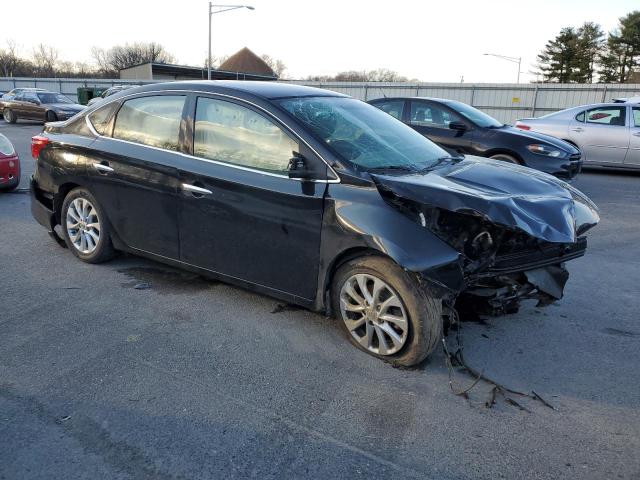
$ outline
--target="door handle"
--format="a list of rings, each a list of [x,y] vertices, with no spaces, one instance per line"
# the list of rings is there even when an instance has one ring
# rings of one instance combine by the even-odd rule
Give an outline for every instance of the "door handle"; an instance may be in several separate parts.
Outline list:
[[[94,163],[93,165],[95,169],[99,171],[101,173],[110,173],[115,172],[113,168],[101,163]]]
[[[203,188],[194,185],[183,183],[181,185],[182,190],[194,194],[194,196],[199,195],[211,195],[213,191]]]
[[[640,131],[638,132],[636,132],[632,134],[633,136],[640,137]]]
[[[584,131],[584,129],[580,127],[576,127],[578,128],[572,128],[572,131],[576,132],[580,132]]]

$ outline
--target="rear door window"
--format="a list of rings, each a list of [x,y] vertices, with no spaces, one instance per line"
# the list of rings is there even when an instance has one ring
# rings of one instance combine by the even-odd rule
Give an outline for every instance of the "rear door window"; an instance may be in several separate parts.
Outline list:
[[[636,127],[640,127],[640,107],[633,107],[632,113],[634,125]]]
[[[387,100],[389,101],[377,102],[373,105],[380,109],[389,114],[398,120],[402,120],[404,105],[404,100]]]
[[[179,139],[180,125],[186,97],[174,95],[160,95],[137,98],[125,101],[117,114],[113,131],[113,138],[169,150],[177,151],[179,147]]]

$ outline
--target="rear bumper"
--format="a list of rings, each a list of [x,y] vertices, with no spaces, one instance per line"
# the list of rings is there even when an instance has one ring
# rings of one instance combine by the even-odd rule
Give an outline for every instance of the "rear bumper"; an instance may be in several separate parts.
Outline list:
[[[19,157],[15,156],[14,157],[4,158],[0,159],[0,188],[15,185],[20,181],[20,177],[21,173],[20,168],[20,162]]]
[[[35,220],[49,231],[52,232],[55,225],[55,215],[53,210],[49,206],[47,201],[42,196],[37,187],[37,183],[32,178],[30,184],[31,213]]]

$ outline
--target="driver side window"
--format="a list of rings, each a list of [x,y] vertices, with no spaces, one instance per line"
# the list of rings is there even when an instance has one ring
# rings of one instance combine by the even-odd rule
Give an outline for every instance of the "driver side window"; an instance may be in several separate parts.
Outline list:
[[[288,171],[289,162],[298,148],[298,143],[291,138],[277,125],[262,115],[246,107],[231,102],[204,97],[200,97],[197,101],[194,137],[194,155],[208,159],[275,173],[284,173]]]
[[[425,102],[411,101],[410,124],[416,126],[421,126],[448,129],[451,122],[456,121],[462,121],[460,117],[449,111],[435,104]]]

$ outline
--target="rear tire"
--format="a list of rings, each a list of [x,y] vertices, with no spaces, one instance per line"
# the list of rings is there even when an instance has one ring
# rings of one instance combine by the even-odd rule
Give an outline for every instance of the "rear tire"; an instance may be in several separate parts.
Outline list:
[[[422,362],[434,349],[442,337],[442,301],[436,298],[394,262],[386,258],[375,256],[365,256],[347,262],[336,271],[331,285],[331,299],[333,314],[340,322],[352,344],[369,354],[393,365],[409,367]],[[360,285],[364,285],[367,293],[363,294]]]
[[[51,111],[47,111],[46,114],[46,122],[54,122],[58,120],[57,114],[55,112]]]
[[[14,112],[9,109],[10,108],[5,108],[3,111],[3,117],[6,122],[11,124],[15,124],[17,120],[17,117]]]
[[[115,253],[110,236],[110,225],[102,209],[96,200],[86,188],[77,188],[70,191],[64,199],[61,214],[61,224],[65,242],[73,254],[83,261],[89,263],[101,263],[109,260],[114,257]]]
[[[506,154],[497,154],[490,157],[491,159],[503,161],[514,164],[521,165],[521,162],[513,156]]]

